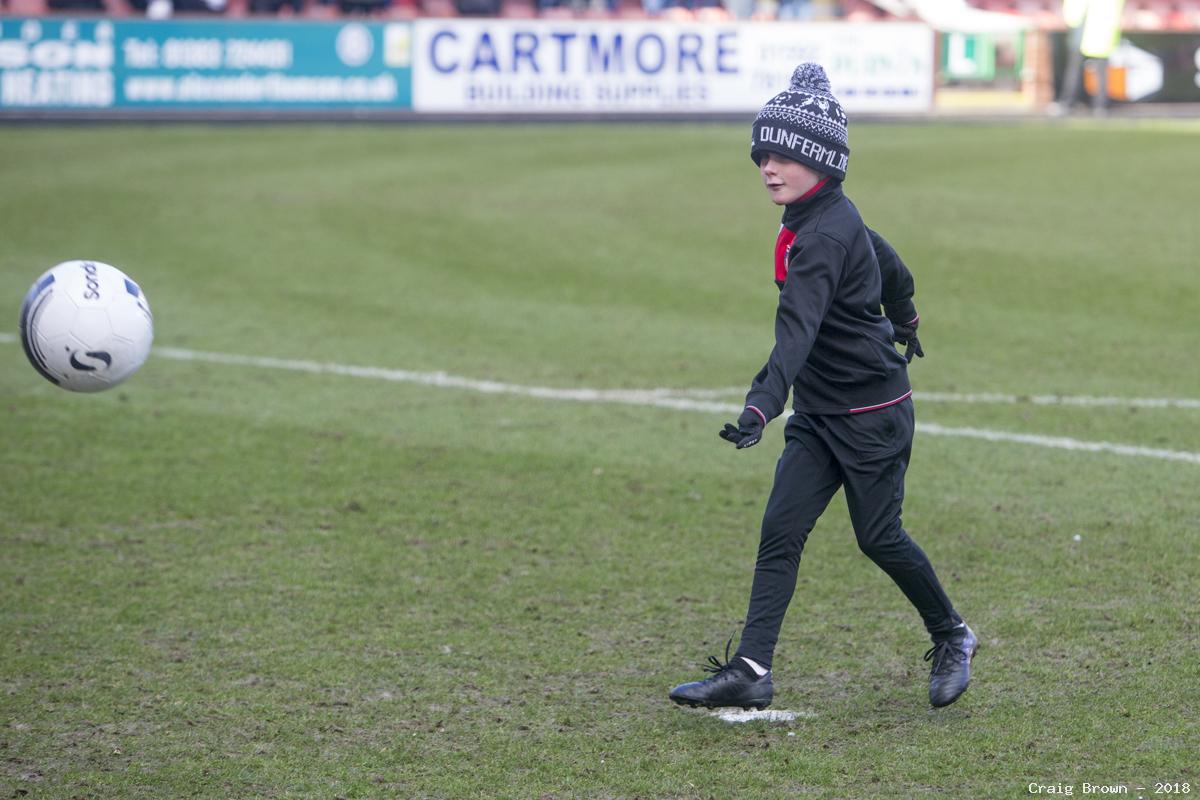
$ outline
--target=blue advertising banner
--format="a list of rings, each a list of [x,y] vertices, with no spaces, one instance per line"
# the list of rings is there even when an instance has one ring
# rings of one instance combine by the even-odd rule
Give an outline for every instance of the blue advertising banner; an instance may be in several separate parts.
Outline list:
[[[291,109],[370,108],[407,109],[412,107],[411,24],[350,22],[159,21],[55,18],[0,18],[0,109],[92,110],[181,109]]]

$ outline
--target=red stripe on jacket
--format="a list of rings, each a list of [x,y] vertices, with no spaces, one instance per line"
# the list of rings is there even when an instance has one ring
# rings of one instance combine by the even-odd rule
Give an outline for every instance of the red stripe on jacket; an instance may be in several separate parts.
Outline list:
[[[788,253],[796,238],[796,232],[788,229],[781,225],[775,246],[774,256],[775,268],[775,279],[780,285],[786,280],[788,268]],[[827,182],[829,178],[824,178],[794,202],[801,202],[807,200],[816,194]]]

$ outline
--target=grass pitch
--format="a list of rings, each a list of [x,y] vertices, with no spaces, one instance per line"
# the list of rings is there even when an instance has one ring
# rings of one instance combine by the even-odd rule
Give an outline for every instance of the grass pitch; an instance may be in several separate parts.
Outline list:
[[[68,395],[37,377],[11,335],[0,341],[0,797],[441,797],[1029,797],[1032,785],[1121,785],[1148,798],[1166,781],[1198,793],[1200,463],[1047,447],[1053,437],[1200,453],[1199,408],[918,400],[918,422],[1034,436],[1027,443],[918,433],[904,520],[983,642],[970,691],[952,708],[927,707],[923,629],[901,594],[856,549],[840,496],[812,534],[777,655],[775,708],[801,712],[794,721],[733,724],[671,706],[665,693],[722,648],[745,610],[761,513],[782,439],[778,421],[758,448],[737,453],[716,438],[725,414],[642,405],[576,402],[161,355],[181,350],[427,372],[551,389],[725,389],[745,386],[770,351],[775,294],[769,257],[779,218],[758,184],[742,126],[121,127],[0,129],[0,291],[13,324],[25,289],[49,265],[80,256],[116,263],[143,284],[156,315],[158,354],[127,385],[97,396]],[[926,357],[911,369],[917,393],[1200,399],[1195,175],[1200,173],[1200,128],[1116,125],[854,125],[847,192],[914,269]]]

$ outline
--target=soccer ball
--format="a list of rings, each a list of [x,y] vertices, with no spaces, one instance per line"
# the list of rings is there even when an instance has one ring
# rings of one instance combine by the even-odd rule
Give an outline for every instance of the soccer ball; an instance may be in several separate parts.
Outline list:
[[[137,284],[116,267],[96,261],[75,260],[57,264],[37,279],[24,299],[20,314],[20,334],[26,355],[38,373],[55,385],[74,392],[96,392],[118,385],[139,369],[148,356],[153,336],[153,320],[147,299]]]

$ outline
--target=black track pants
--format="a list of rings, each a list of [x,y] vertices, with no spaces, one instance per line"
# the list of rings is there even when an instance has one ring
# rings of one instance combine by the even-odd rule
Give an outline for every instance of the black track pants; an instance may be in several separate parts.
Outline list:
[[[770,667],[782,622],[795,589],[798,566],[806,538],[840,486],[844,487],[847,504],[860,549],[893,579],[920,614],[932,638],[946,635],[960,620],[942,588],[926,555],[902,528],[901,519],[905,472],[909,461],[914,427],[913,403],[910,399],[879,410],[853,415],[818,416],[797,413],[787,421],[785,447],[777,465],[774,484],[765,511],[747,618],[737,653]]]

